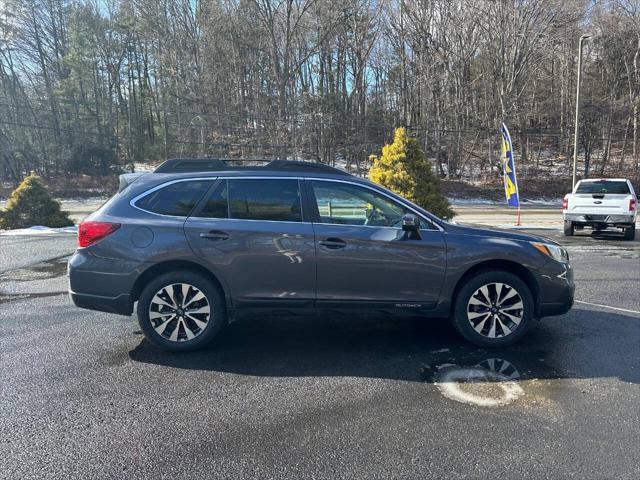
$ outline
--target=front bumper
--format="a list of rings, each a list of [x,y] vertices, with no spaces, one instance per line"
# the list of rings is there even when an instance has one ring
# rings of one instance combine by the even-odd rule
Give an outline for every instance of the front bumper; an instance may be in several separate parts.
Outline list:
[[[550,261],[543,268],[538,277],[538,296],[537,317],[561,315],[569,311],[573,307],[575,288],[573,270],[570,264],[565,264],[554,261]]]

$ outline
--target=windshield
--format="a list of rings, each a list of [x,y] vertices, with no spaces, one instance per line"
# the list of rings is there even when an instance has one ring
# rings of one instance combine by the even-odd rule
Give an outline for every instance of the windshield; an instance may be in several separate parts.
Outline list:
[[[576,192],[578,194],[629,194],[630,192],[628,185],[626,181],[620,181],[598,180],[599,181],[585,182],[581,182],[578,186]]]

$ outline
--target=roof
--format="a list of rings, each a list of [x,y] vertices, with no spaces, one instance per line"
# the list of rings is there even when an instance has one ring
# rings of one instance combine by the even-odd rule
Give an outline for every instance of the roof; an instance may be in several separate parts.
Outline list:
[[[228,160],[209,158],[178,158],[167,160],[155,169],[153,173],[178,173],[201,172],[238,171],[271,171],[317,173],[325,173],[343,175],[350,175],[348,172],[319,162],[278,160]],[[256,165],[256,163],[263,163],[263,165]]]
[[[587,179],[583,179],[579,181],[584,182],[603,182],[612,181],[625,182],[628,180],[625,178],[589,178]]]

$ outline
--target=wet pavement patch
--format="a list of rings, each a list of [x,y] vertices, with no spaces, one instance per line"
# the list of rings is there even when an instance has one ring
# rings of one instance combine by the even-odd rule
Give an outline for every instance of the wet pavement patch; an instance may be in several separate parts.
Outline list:
[[[67,293],[66,283],[67,263],[70,255],[65,255],[24,267],[6,271],[0,275],[0,303],[5,303],[9,301],[33,298],[48,297]]]
[[[65,295],[68,293],[65,291],[57,291],[55,292],[27,293],[20,293],[10,294],[0,293],[0,304],[5,303],[11,301],[27,299],[39,298],[50,297],[60,295]]]
[[[420,380],[426,383],[432,383],[440,394],[450,400],[467,405],[490,408],[512,404],[529,407],[537,405],[548,405],[552,400],[551,384],[553,380],[564,377],[545,361],[547,356],[543,351],[526,352],[508,349],[502,352],[493,352],[461,346],[448,352],[447,349],[432,351],[433,361],[428,364],[423,364],[419,372]],[[502,353],[510,359],[503,358]]]
[[[617,246],[613,247],[604,245],[571,245],[566,247],[570,255],[583,254],[593,254],[624,259],[636,259],[640,258],[640,249],[633,247]]]
[[[11,281],[18,282],[27,282],[35,280],[41,280],[60,277],[66,274],[67,268],[67,262],[71,255],[65,255],[60,257],[55,258],[28,266],[8,271],[0,275],[0,282],[7,282]]]

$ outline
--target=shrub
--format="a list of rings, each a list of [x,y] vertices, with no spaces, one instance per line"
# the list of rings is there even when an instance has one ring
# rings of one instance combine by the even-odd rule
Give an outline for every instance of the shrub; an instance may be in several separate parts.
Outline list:
[[[40,177],[33,173],[24,179],[22,183],[12,192],[7,203],[6,209],[0,212],[0,228],[7,229],[24,228],[36,225],[41,225],[49,227],[61,227],[74,225],[66,212],[61,211],[60,203],[51,197]]]
[[[438,216],[446,219],[453,217],[454,213],[447,200],[442,193],[439,179],[414,138],[407,136],[405,128],[396,128],[393,143],[384,145],[381,156],[372,155],[373,165],[369,173],[370,180],[383,186],[404,197]]]

